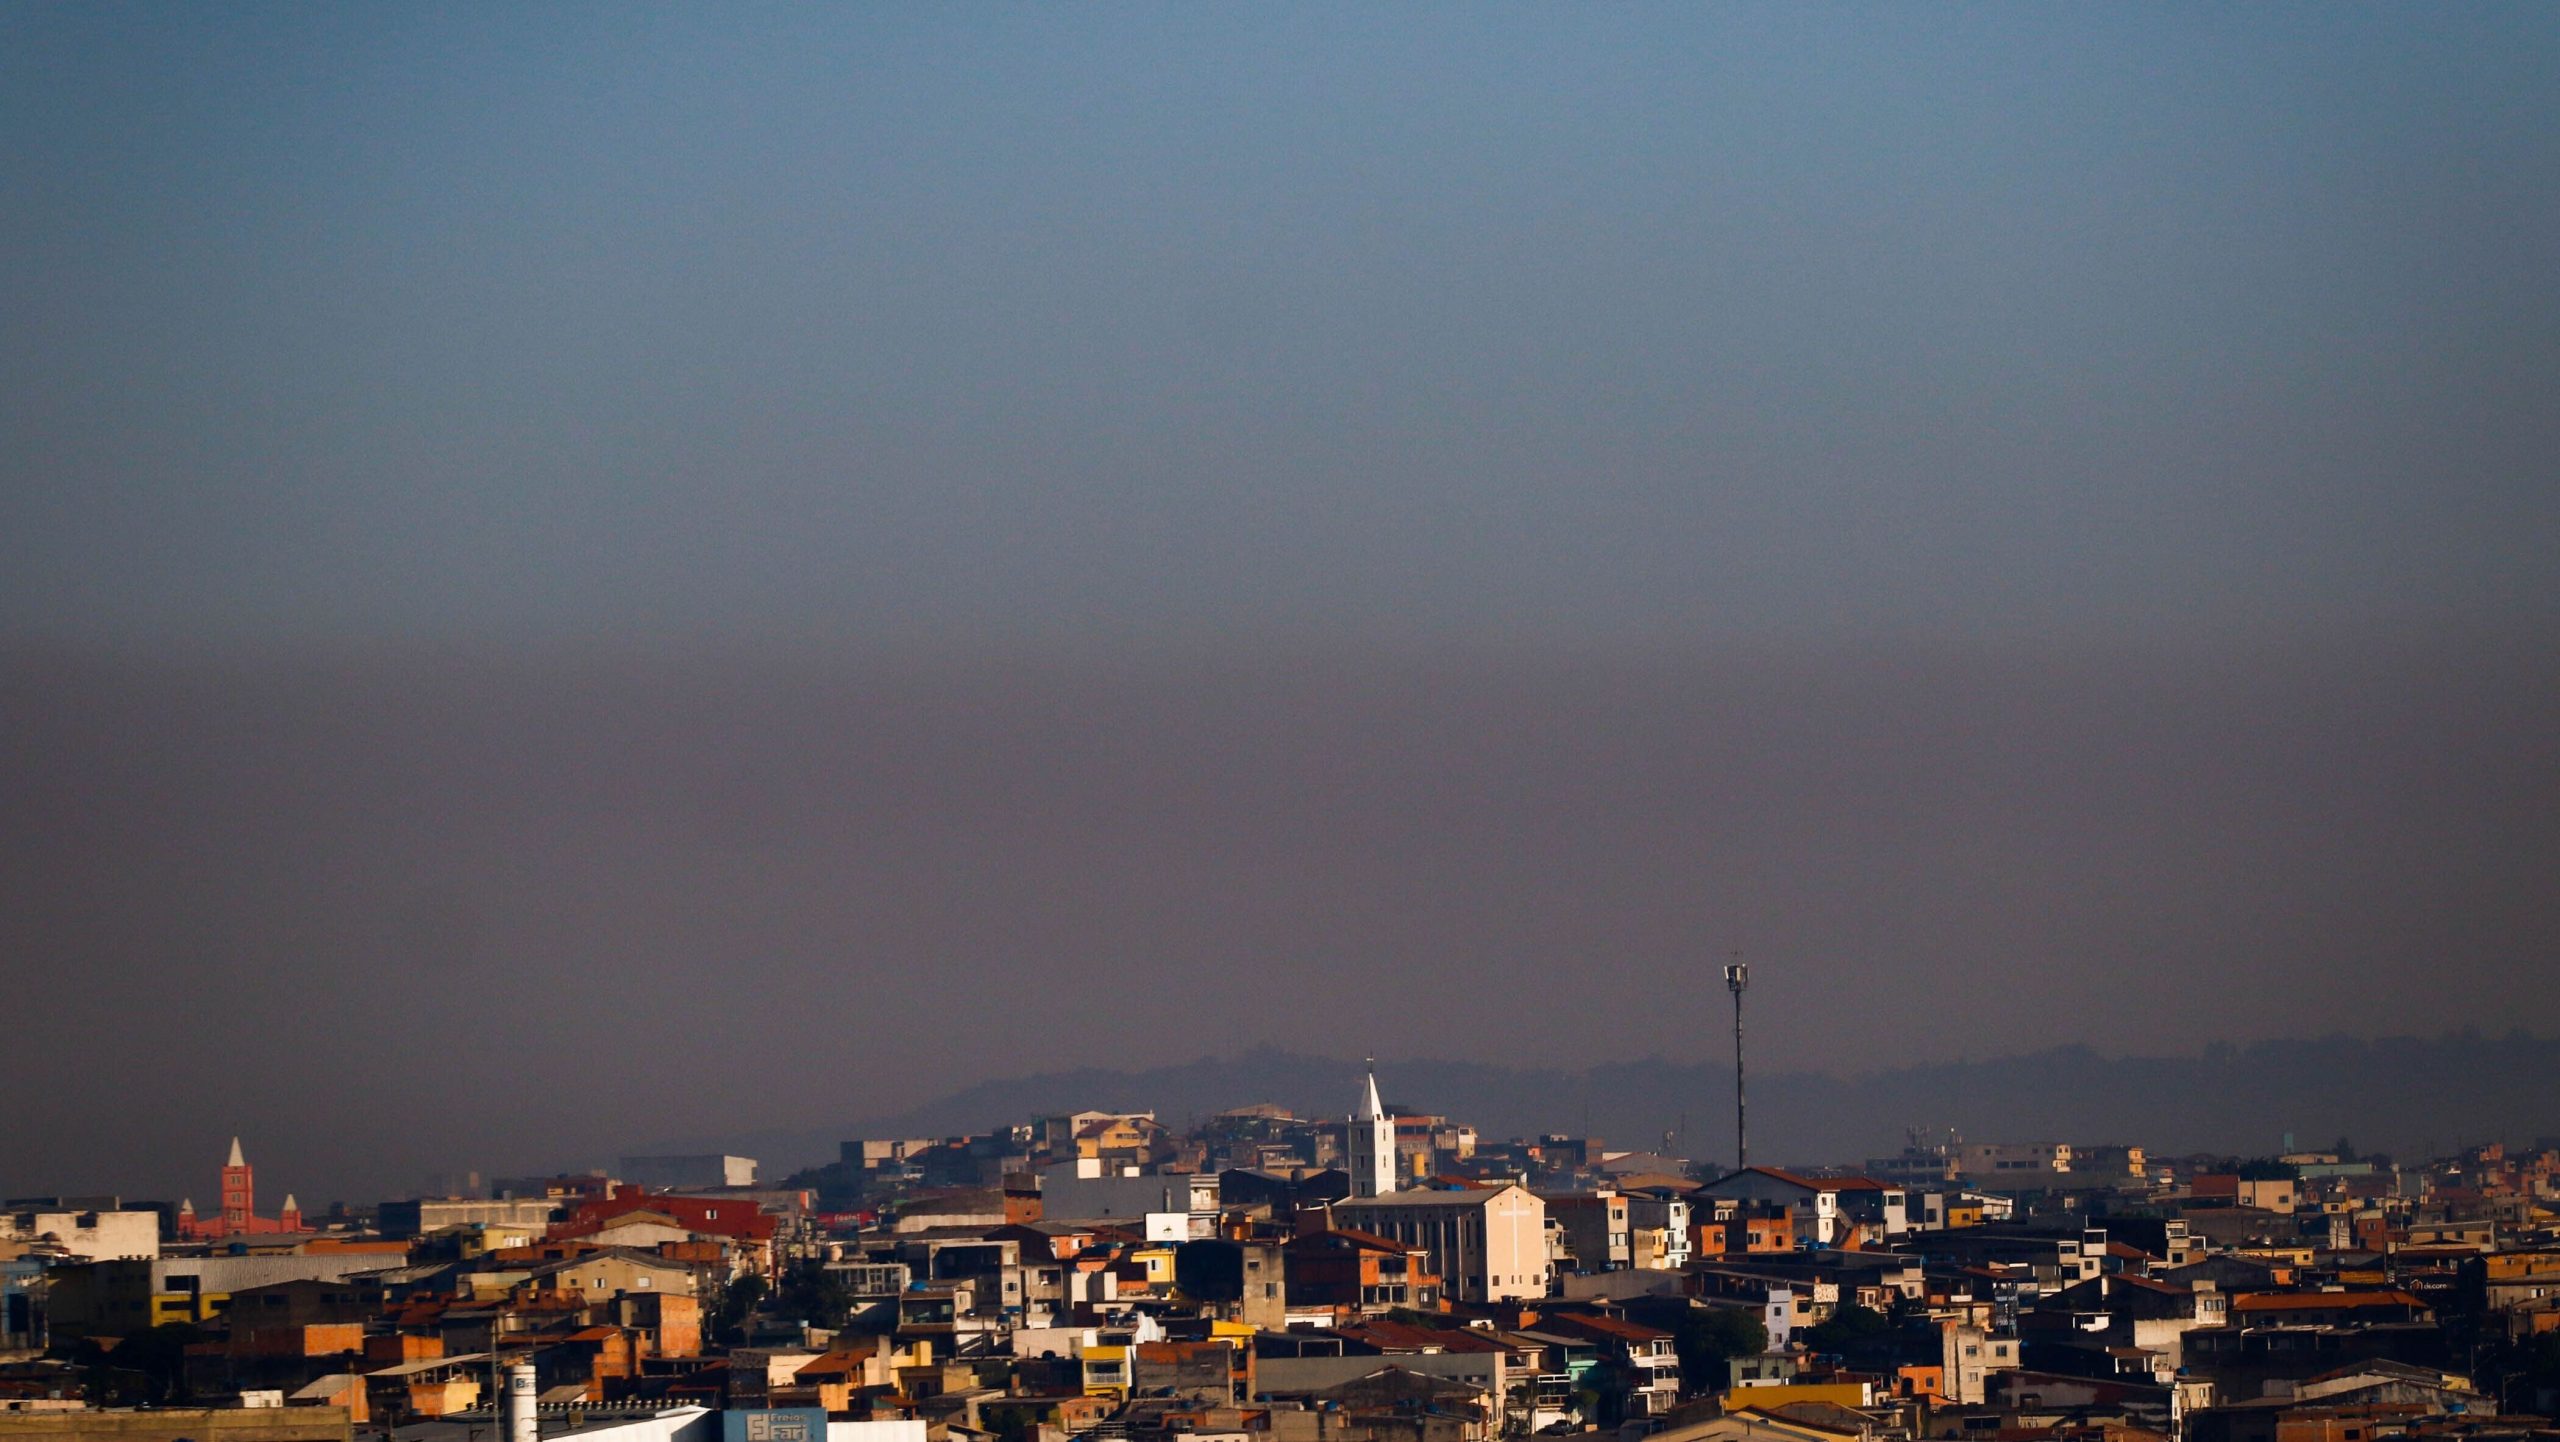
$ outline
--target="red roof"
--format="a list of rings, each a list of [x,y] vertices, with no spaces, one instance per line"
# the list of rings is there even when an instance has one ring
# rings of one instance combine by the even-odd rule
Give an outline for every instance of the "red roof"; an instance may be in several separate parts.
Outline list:
[[[861,1371],[868,1360],[874,1355],[876,1347],[834,1349],[805,1363],[794,1372],[795,1379],[850,1375]]]
[[[1346,1228],[1336,1228],[1299,1234],[1292,1242],[1318,1243],[1330,1239],[1337,1239],[1363,1250],[1388,1252],[1398,1255],[1406,1255],[1427,1249],[1407,1245],[1372,1233]]]
[[[686,1230],[742,1240],[769,1240],[775,1229],[775,1220],[749,1201],[723,1198],[699,1198],[626,1189],[612,1198],[584,1202],[563,1222],[551,1228],[547,1239],[556,1240],[592,1235],[619,1218],[641,1212],[658,1212]]]
[[[2248,1293],[2234,1298],[2232,1310],[2247,1312],[2342,1310],[2378,1307],[2401,1307],[2426,1310],[2426,1303],[2406,1291],[2392,1290],[2373,1292]]]
[[[1408,1352],[1432,1349],[1453,1352],[1484,1352],[1509,1350],[1498,1343],[1467,1330],[1433,1328],[1387,1319],[1370,1319],[1334,1329],[1344,1338],[1379,1347],[1383,1350]]]
[[[1659,1340],[1672,1334],[1619,1319],[1596,1315],[1568,1313],[1550,1313],[1539,1323],[1539,1331],[1564,1330],[1621,1342],[1641,1342]]]
[[[1809,1179],[1800,1175],[1772,1167],[1758,1166],[1745,1169],[1751,1173],[1762,1175],[1812,1192],[1835,1191],[1841,1187],[1839,1182]],[[1728,1175],[1712,1185],[1718,1185],[1744,1173],[1738,1172]]]

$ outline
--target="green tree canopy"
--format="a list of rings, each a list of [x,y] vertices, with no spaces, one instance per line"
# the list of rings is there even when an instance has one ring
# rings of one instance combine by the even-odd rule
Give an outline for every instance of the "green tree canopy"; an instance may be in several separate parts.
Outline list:
[[[762,1275],[750,1273],[733,1280],[722,1289],[712,1320],[711,1331],[714,1339],[724,1345],[735,1345],[743,1341],[745,1334],[745,1321],[767,1294],[768,1286]]]
[[[830,1271],[821,1262],[811,1261],[794,1266],[785,1276],[765,1310],[777,1316],[829,1328],[842,1328],[855,1299],[841,1273]]]
[[[1691,1307],[1672,1330],[1675,1348],[1687,1389],[1692,1392],[1721,1391],[1724,1384],[1723,1365],[1730,1358],[1756,1355],[1768,1349],[1768,1331],[1755,1311],[1737,1307]]]
[[[1885,1315],[1853,1302],[1840,1305],[1829,1318],[1806,1331],[1801,1339],[1816,1351],[1838,1353],[1880,1338],[1891,1332],[1894,1326]]]

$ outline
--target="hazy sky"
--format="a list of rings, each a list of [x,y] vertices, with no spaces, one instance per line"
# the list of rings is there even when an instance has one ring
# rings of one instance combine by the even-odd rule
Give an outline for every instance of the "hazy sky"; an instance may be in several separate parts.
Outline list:
[[[2136,1052],[2271,1035],[2510,1024],[2560,1006],[2560,22],[2551,6],[683,7],[26,5],[0,6],[0,941],[14,1007],[0,1189],[196,1190],[239,1130],[276,1184],[366,1192],[444,1167],[584,1164],[651,1137],[890,1111],[994,1070],[1185,1057],[1238,1042],[1569,1061],[1719,1048],[1705,966],[1748,946],[1779,1053],[1843,1070],[2071,1041]]]

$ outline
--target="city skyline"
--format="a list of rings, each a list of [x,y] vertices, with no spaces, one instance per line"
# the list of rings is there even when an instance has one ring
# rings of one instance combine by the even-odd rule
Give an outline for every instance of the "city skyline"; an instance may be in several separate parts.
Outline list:
[[[1749,958],[1755,1074],[1850,1075],[2078,1045],[2139,1057],[2285,1038],[2491,1035],[2560,1011],[2560,185],[2560,26],[2549,6],[1957,9],[1752,6],[708,10],[684,7],[19,5],[1,8],[0,521],[0,962],[26,1002],[7,1155],[47,1188],[188,1175],[204,1139],[256,1132],[272,1165],[327,1186],[702,1134],[777,1108],[807,1127],[916,1109],[981,1079],[1270,1046],[1384,1056],[1405,1013],[1409,1054],[1573,1068],[1721,1055],[1726,954]]]

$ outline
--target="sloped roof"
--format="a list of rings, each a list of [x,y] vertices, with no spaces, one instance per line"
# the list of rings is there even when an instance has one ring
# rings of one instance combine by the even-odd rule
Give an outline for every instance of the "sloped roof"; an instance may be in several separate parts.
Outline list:
[[[861,1371],[877,1351],[876,1343],[872,1346],[853,1348],[837,1348],[812,1359],[797,1369],[793,1374],[795,1379],[850,1375]]]
[[[289,1394],[290,1400],[325,1403],[349,1390],[364,1385],[360,1374],[342,1372],[324,1375]]]
[[[2443,1385],[2446,1375],[2439,1370],[2412,1365],[2384,1358],[2374,1358],[2351,1363],[2307,1379],[2313,1382],[2333,1381],[2362,1376],[2397,1379]]]
[[[1363,1250],[1386,1252],[1401,1255],[1426,1249],[1397,1242],[1373,1233],[1349,1228],[1335,1228],[1302,1233],[1290,1239],[1290,1245],[1305,1243],[1313,1244],[1331,1240],[1343,1242]]]
[[[2234,1311],[2259,1312],[2346,1310],[2381,1307],[2404,1307],[2425,1310],[2428,1304],[2406,1291],[2391,1290],[2375,1292],[2248,1293],[2236,1297],[2231,1305]]]
[[[1669,1337],[1670,1333],[1617,1318],[1599,1315],[1552,1311],[1542,1318],[1542,1327],[1559,1328],[1628,1343],[1660,1340]]]
[[[1878,1420],[1856,1409],[1825,1401],[1804,1400],[1763,1407],[1741,1406],[1733,1410],[1780,1418],[1797,1425],[1844,1436],[1858,1436],[1874,1429]]]
[[[591,1266],[602,1260],[616,1260],[661,1271],[686,1272],[691,1268],[652,1253],[623,1247],[605,1247],[574,1257],[538,1263],[525,1270],[527,1279],[545,1278]]]
[[[1480,1353],[1509,1350],[1498,1343],[1464,1328],[1435,1328],[1383,1318],[1374,1318],[1334,1328],[1338,1336],[1390,1350]]]
[[[1710,1187],[1719,1186],[1742,1176],[1756,1174],[1813,1192],[1834,1191],[1839,1190],[1839,1182],[1812,1179],[1782,1169],[1763,1166],[1755,1166],[1739,1171],[1731,1172],[1706,1185]]]

